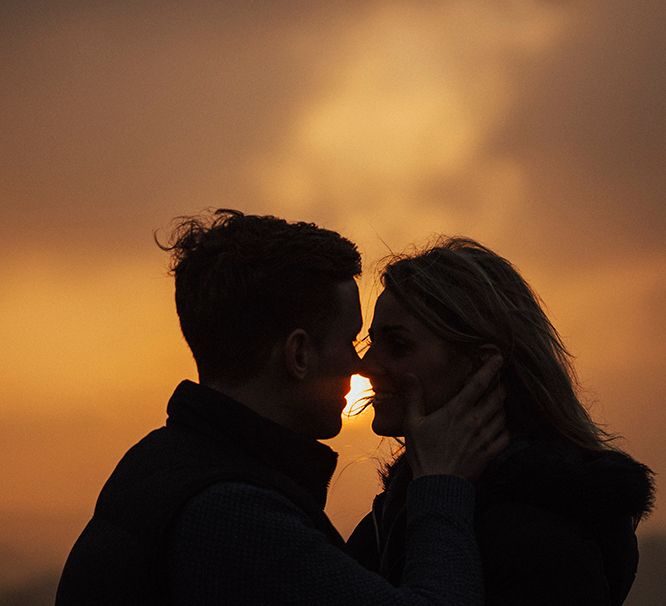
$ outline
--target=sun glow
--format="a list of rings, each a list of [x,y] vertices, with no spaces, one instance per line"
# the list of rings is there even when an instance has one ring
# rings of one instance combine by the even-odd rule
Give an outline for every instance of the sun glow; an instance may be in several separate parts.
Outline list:
[[[372,390],[370,382],[368,379],[359,375],[352,375],[350,390],[345,397],[347,403],[342,414],[348,417],[351,415],[357,414],[362,408],[364,401],[363,399],[372,394]]]

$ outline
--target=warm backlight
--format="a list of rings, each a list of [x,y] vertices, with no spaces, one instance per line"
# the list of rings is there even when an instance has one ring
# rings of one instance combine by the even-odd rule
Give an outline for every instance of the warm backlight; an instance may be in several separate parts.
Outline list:
[[[350,390],[345,397],[347,404],[343,410],[344,415],[352,415],[359,412],[363,406],[364,400],[367,396],[371,395],[372,391],[371,385],[368,379],[359,375],[353,375],[351,378],[351,383]]]

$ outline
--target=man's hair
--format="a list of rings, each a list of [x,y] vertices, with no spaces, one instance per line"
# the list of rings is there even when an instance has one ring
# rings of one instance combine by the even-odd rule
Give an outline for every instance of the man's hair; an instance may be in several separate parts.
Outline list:
[[[306,329],[316,341],[326,335],[326,322],[336,311],[337,301],[334,290],[338,283],[353,279],[361,273],[361,259],[355,244],[336,233],[305,222],[291,223],[273,216],[246,215],[238,210],[219,209],[199,216],[178,217],[168,245],[156,244],[171,254],[170,272],[175,276],[175,299],[182,332],[194,356],[202,379],[222,377],[232,383],[241,382],[263,367],[274,345],[296,328]]]

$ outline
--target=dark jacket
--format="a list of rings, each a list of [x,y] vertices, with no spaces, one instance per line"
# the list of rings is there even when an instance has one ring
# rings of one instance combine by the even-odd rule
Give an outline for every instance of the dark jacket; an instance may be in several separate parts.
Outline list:
[[[638,562],[638,549],[634,530],[639,520],[649,512],[653,501],[651,471],[623,453],[608,451],[602,453],[586,451],[567,443],[554,441],[545,443],[515,442],[486,472],[478,483],[475,526],[483,563],[486,603],[493,606],[549,605],[566,606],[622,605],[633,582]],[[372,512],[362,520],[348,541],[348,549],[364,565],[379,572],[393,582],[399,582],[404,563],[404,487],[409,480],[409,470],[403,461],[397,461],[387,479],[387,490],[375,499]]]
[[[474,535],[474,488],[468,481],[450,476],[429,476],[413,480],[406,492],[410,568],[401,587],[395,587],[344,553],[344,543],[323,512],[328,484],[336,462],[336,453],[313,439],[289,431],[215,391],[187,381],[178,386],[169,403],[167,426],[150,433],[125,455],[102,490],[93,515],[67,560],[56,596],[56,606],[153,605],[195,606],[205,604],[319,606],[479,606],[483,603],[480,559]]]
[[[185,380],[178,386],[168,404],[166,426],[150,433],[126,453],[102,489],[92,517],[69,554],[59,585],[56,600],[58,606],[95,604],[144,605],[168,603],[167,544],[174,520],[187,502],[206,488],[222,480],[237,480],[276,490],[306,514],[312,524],[328,537],[333,544],[344,546],[342,540],[323,512],[328,484],[336,465],[337,455],[327,446],[293,433],[254,413],[235,401],[207,388]]]

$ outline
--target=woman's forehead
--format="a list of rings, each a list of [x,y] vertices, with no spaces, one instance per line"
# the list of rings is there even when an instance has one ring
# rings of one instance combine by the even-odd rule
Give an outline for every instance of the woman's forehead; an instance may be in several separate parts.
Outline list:
[[[378,298],[375,306],[375,310],[372,322],[372,330],[396,330],[401,329],[420,332],[430,332],[426,326],[408,309],[399,300],[391,291],[387,289],[382,292]]]

